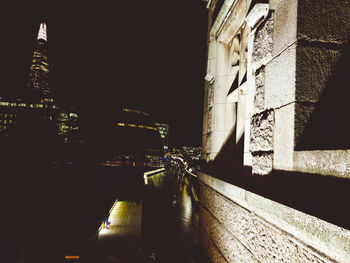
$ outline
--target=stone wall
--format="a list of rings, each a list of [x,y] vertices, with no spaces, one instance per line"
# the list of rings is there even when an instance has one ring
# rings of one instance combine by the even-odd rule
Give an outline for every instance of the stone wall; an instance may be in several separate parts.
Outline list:
[[[203,158],[207,163],[214,162],[232,136],[237,144],[244,139],[244,165],[253,166],[253,173],[268,175],[272,169],[323,173],[322,166],[330,176],[350,177],[350,166],[344,167],[344,160],[350,159],[350,128],[338,113],[350,111],[346,99],[350,94],[346,85],[347,79],[347,70],[350,66],[350,49],[348,28],[350,24],[350,1],[321,0],[322,2],[301,0],[258,1],[238,0],[226,0],[216,19],[209,25],[208,58],[205,94],[203,132]],[[319,156],[330,155],[333,161],[331,166],[315,158],[315,150]],[[269,150],[257,150],[257,144],[266,144],[268,140],[270,144]],[[260,138],[266,131],[265,124],[269,124],[270,137]],[[312,163],[303,161],[310,155]],[[210,9],[209,18],[214,10]],[[217,2],[213,1],[211,7]]]
[[[332,214],[340,215],[350,200],[346,195],[350,181],[350,130],[346,117],[350,112],[348,80],[348,70],[350,66],[350,0],[330,0],[225,0],[215,20],[211,19],[216,1],[208,1],[209,12],[208,57],[205,93],[203,131],[203,167],[212,177],[201,173],[201,239],[201,244],[211,262],[350,262],[350,231],[340,227],[350,228],[346,220],[332,220]],[[337,207],[337,211],[323,206],[321,202]],[[339,227],[329,222],[340,222]],[[228,184],[217,179],[223,178]]]
[[[350,231],[329,223],[320,219],[288,207],[202,173],[199,176],[200,184],[200,244],[210,262],[302,262],[350,262]]]

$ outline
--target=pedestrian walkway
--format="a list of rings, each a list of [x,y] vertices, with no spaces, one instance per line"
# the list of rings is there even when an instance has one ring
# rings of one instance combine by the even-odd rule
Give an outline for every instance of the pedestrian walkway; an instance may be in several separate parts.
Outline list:
[[[112,208],[108,220],[111,223],[107,226],[103,221],[98,234],[97,242],[99,250],[99,253],[103,259],[103,262],[140,262],[141,234],[142,208],[142,201],[117,201]]]
[[[202,262],[197,260],[197,253],[196,246],[198,243],[198,210],[191,198],[191,190],[186,183],[182,182],[180,188],[175,187],[174,181],[176,177],[170,180],[171,176],[170,172],[164,172],[148,178],[149,186],[153,187],[150,203],[153,209],[152,214],[152,222],[151,226],[154,232],[154,237],[156,262],[165,263],[189,263]],[[173,199],[173,193],[176,193],[177,198]]]

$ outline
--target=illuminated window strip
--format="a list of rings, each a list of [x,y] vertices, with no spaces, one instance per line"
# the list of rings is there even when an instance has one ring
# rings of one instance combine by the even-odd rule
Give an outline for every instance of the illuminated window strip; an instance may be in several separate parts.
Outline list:
[[[148,113],[139,111],[137,110],[125,108],[121,109],[126,112],[134,112],[139,114],[143,114],[147,116],[150,116]]]
[[[146,129],[153,130],[157,131],[157,128],[149,126],[139,125],[133,124],[117,123],[117,126],[121,126],[125,127],[125,126],[129,127],[136,128]]]

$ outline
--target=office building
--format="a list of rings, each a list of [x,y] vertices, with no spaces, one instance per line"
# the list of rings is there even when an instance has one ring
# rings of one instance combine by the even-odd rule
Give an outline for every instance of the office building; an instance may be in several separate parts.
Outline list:
[[[155,123],[156,126],[160,134],[160,135],[163,145],[164,152],[170,151],[169,150],[169,126],[168,124],[160,123]]]
[[[45,22],[40,24],[40,25],[35,47],[33,55],[32,63],[30,69],[29,76],[27,84],[28,99],[33,102],[46,103],[52,102],[54,100],[50,97],[49,80],[49,72],[48,55],[47,32],[47,26]]]

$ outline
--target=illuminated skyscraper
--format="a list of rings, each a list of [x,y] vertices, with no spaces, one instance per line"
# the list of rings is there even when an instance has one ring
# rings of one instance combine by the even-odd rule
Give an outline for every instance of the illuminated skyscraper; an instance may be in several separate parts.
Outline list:
[[[48,62],[47,39],[47,27],[45,22],[40,24],[36,45],[33,56],[32,63],[30,69],[29,78],[27,83],[27,87],[29,94],[29,98],[38,102],[44,103],[45,102],[53,102],[52,98],[49,97],[50,91],[48,82],[49,68]]]
[[[163,145],[163,148],[166,153],[169,149],[169,144],[168,140],[169,134],[169,126],[168,124],[160,123],[155,123],[156,126],[160,134]]]

